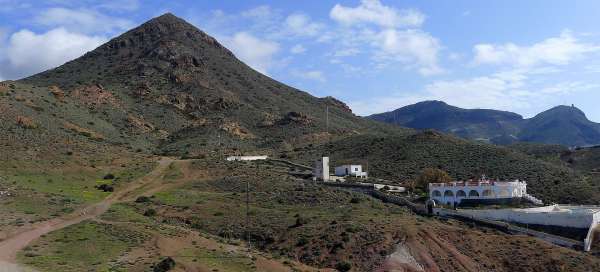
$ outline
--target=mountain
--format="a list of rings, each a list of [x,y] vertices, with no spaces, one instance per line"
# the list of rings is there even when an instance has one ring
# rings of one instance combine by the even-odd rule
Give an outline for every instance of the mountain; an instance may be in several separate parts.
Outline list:
[[[570,146],[579,146],[592,145],[600,143],[600,124],[589,121],[584,113],[578,108],[571,106],[558,106],[541,113],[532,118],[527,120],[518,137],[523,141],[531,142],[554,143]]]
[[[50,162],[54,164],[79,163],[91,168],[117,154],[122,157],[164,155],[214,159],[223,154],[257,153],[283,157],[298,156],[307,159],[327,155],[361,159],[351,152],[372,146],[383,151],[374,154],[370,166],[376,169],[396,169],[397,174],[379,173],[399,181],[415,178],[423,167],[443,168],[457,178],[478,173],[486,173],[508,178],[523,178],[524,171],[515,171],[516,165],[504,162],[523,160],[500,147],[457,139],[447,135],[424,137],[417,131],[356,116],[341,102],[332,97],[318,98],[274,80],[250,68],[212,37],[172,14],[165,14],[123,34],[81,57],[61,66],[21,80],[0,83],[1,136],[4,159],[16,168],[33,161]],[[489,110],[465,110],[437,102],[424,102],[397,111],[396,118],[413,127],[422,128],[421,123],[434,123],[439,131],[448,126],[468,137],[487,138],[513,137],[521,128],[522,117],[512,113]],[[544,173],[562,176],[570,169],[558,168],[549,171],[544,162],[533,159],[529,164],[535,179],[531,181],[532,188],[543,188],[555,180]],[[410,158],[410,164],[394,153],[401,150],[423,156]],[[416,140],[423,144],[418,148],[405,149]],[[569,182],[578,182],[578,175],[568,177]],[[483,165],[492,161],[485,154],[493,154],[495,163]],[[447,159],[461,157],[459,165]],[[557,199],[556,195],[547,193],[545,199]],[[381,138],[394,140],[375,145]],[[372,156],[364,150],[364,157]]]
[[[308,165],[322,155],[332,156],[332,164],[363,163],[372,175],[399,184],[417,178],[426,166],[446,170],[453,178],[462,179],[484,174],[505,179],[526,178],[529,191],[549,202],[600,204],[599,178],[583,176],[577,170],[540,159],[514,149],[462,139],[434,131],[417,131],[356,116],[341,102],[332,97],[318,98],[254,71],[213,38],[170,13],[154,19],[61,66],[21,80],[0,82],[0,218],[0,242],[16,250],[9,235],[36,232],[39,237],[17,254],[17,260],[41,271],[71,271],[92,270],[147,271],[169,259],[176,261],[178,269],[231,271],[248,270],[271,271],[278,262],[288,265],[277,270],[319,271],[334,267],[342,271],[373,271],[396,250],[404,255],[409,251],[425,271],[480,271],[479,263],[496,271],[513,271],[528,267],[541,267],[543,271],[597,271],[600,264],[592,255],[551,246],[529,237],[519,237],[456,221],[417,216],[404,208],[379,201],[359,193],[338,189],[298,178],[298,170],[280,160],[242,163],[224,162],[223,155],[244,153],[264,154]],[[486,111],[482,119],[478,110],[461,110],[437,104],[440,128],[464,118],[477,121],[480,127],[465,131],[475,136],[477,130],[496,130],[496,137],[520,116],[504,112]],[[63,227],[62,223],[43,224],[61,218],[72,222],[77,218],[92,218],[42,236],[37,227]],[[244,241],[251,239],[254,258],[249,258]],[[206,257],[227,261],[205,262]],[[449,120],[441,118],[460,111]]]
[[[390,112],[372,115],[369,118],[379,121],[396,124],[417,129],[434,129],[445,132],[451,133],[464,138],[481,140],[482,139],[491,139],[513,135],[518,132],[518,127],[523,118],[519,115],[514,113],[501,111],[482,109],[464,109],[452,106],[440,101],[426,101],[411,105]]]
[[[525,119],[516,113],[486,109],[464,109],[452,106],[440,101],[427,101],[403,107],[393,111],[369,116],[370,119],[417,129],[434,129],[456,135],[467,139],[480,140],[498,144],[508,144],[519,141],[576,146],[591,145],[600,143],[600,124],[591,122],[582,111],[572,106],[559,106],[541,113],[530,119]]]
[[[374,123],[354,115],[345,104],[331,97],[319,98],[276,81],[250,68],[212,37],[172,14],[166,14],[149,21],[113,39],[81,57],[54,69],[14,82],[6,83],[18,97],[34,106],[14,105],[10,107],[24,107],[15,111],[40,127],[61,134],[64,129],[91,136],[106,143],[124,145],[133,150],[139,149],[157,153],[199,155],[212,151],[216,146],[235,152],[263,149],[285,148],[298,142],[323,141],[332,137],[369,131],[403,131],[391,126]],[[329,125],[325,124],[328,107]]]

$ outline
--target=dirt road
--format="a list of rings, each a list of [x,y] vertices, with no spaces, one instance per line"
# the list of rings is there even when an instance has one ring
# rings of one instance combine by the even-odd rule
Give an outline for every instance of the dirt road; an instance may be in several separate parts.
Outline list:
[[[0,242],[0,264],[5,263],[16,263],[16,254],[34,240],[47,233],[58,230],[83,221],[94,218],[106,212],[112,204],[135,197],[131,194],[135,192],[141,195],[146,191],[141,190],[156,182],[161,180],[165,171],[175,160],[170,158],[165,157],[158,161],[158,165],[153,171],[120,189],[102,201],[78,210],[73,213],[46,221],[37,223],[22,230],[17,231],[6,239]]]

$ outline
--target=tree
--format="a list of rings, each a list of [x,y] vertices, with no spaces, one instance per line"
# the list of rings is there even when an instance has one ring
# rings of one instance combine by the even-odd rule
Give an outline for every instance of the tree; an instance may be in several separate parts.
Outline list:
[[[438,183],[449,182],[452,180],[448,173],[442,170],[433,168],[425,168],[416,181],[416,187],[426,192],[428,188],[429,183]]]

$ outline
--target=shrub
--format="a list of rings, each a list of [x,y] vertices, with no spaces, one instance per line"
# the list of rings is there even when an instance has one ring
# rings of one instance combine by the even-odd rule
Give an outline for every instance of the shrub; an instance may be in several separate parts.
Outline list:
[[[336,270],[344,272],[350,271],[351,267],[352,267],[350,263],[344,261],[337,263],[335,267],[336,269]]]
[[[153,217],[157,215],[157,214],[156,210],[152,209],[148,209],[144,212],[144,216],[151,217]]]
[[[174,268],[175,268],[176,263],[175,262],[171,257],[167,257],[157,264],[154,267],[153,271],[156,272],[164,272],[172,270]]]
[[[114,174],[110,173],[106,175],[102,178],[105,180],[110,180],[115,178]]]
[[[452,180],[450,176],[444,171],[439,169],[431,168],[426,168],[426,170],[425,168],[419,177],[418,177],[416,182],[417,184],[416,186],[424,191],[427,191],[429,183],[438,183],[449,182]]]
[[[134,201],[137,203],[146,203],[151,201],[151,199],[149,197],[145,196],[141,196],[139,197]]]
[[[300,247],[305,245],[309,243],[307,242],[309,242],[307,238],[303,237],[302,237],[298,239],[296,246]]]
[[[101,184],[103,185],[96,186],[96,188],[105,192],[112,192],[114,191],[114,187],[110,185],[106,184]]]
[[[350,203],[355,204],[357,204],[361,202],[361,198],[357,197],[353,197],[350,201]]]
[[[299,227],[304,225],[308,223],[308,219],[304,217],[301,216],[298,216],[296,217],[296,221],[295,224],[291,227],[295,228],[293,227]]]

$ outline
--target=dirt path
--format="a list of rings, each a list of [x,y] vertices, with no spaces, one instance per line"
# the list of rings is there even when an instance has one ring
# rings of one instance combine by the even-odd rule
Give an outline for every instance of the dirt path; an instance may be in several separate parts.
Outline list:
[[[16,232],[12,234],[4,240],[0,242],[0,262],[16,263],[16,253],[26,247],[29,243],[43,235],[81,222],[99,216],[108,210],[112,204],[134,197],[130,193],[154,183],[161,178],[164,172],[175,160],[165,157],[158,161],[158,165],[153,171],[137,180],[128,184],[102,201],[98,203],[80,209],[68,215],[37,223],[22,230]]]

